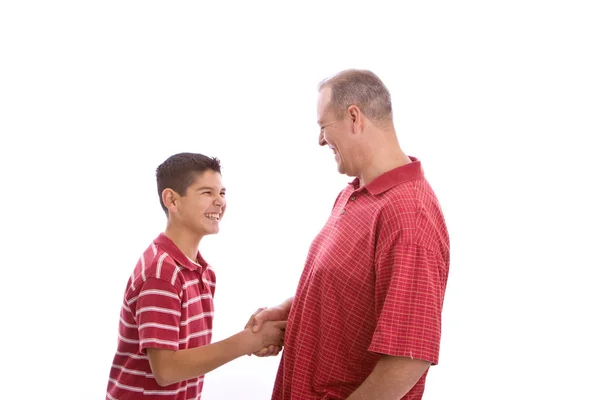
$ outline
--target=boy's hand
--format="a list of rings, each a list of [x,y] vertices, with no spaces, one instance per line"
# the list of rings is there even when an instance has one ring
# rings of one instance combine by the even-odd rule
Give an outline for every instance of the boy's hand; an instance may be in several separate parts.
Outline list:
[[[279,307],[264,308],[260,308],[251,316],[246,325],[245,328],[252,328],[252,332],[258,332],[265,321],[277,321],[286,320],[289,312],[289,310],[285,310],[278,306]],[[277,356],[282,349],[282,345],[269,345],[271,346],[266,346],[258,351],[254,352],[253,354],[260,357]]]

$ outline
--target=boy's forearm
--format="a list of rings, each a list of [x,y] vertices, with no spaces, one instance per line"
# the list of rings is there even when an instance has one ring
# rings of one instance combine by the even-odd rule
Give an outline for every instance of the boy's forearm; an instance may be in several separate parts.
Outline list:
[[[241,356],[246,354],[252,350],[249,344],[250,331],[246,329],[224,340],[195,348],[175,351],[152,349],[148,349],[152,369],[156,380],[159,385],[164,386],[203,375]],[[152,352],[156,353],[157,350],[161,353],[155,357],[150,354]]]

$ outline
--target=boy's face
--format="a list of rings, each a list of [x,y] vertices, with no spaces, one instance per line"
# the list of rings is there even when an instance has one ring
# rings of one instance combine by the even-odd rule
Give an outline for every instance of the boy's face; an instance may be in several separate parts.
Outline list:
[[[219,230],[219,224],[224,214],[226,207],[225,193],[226,189],[222,186],[221,175],[217,172],[208,169],[202,174],[197,176],[195,180],[187,189],[185,196],[180,196],[177,203],[177,211],[174,216],[179,220],[181,224],[194,233],[203,236],[209,234],[216,234]]]

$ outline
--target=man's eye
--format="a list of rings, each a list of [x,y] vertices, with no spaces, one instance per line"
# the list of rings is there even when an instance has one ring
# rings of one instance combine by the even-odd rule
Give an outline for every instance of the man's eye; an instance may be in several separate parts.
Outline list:
[[[224,192],[222,192],[221,195],[223,197],[225,197],[226,193]]]

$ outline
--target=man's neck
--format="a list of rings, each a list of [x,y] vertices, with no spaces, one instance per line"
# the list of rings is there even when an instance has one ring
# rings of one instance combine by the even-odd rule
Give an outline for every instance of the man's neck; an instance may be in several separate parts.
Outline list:
[[[370,156],[365,161],[364,166],[358,176],[361,186],[367,185],[380,176],[389,171],[407,164],[411,162],[410,158],[402,151],[397,143],[396,144],[390,143],[388,147],[382,146],[380,151],[372,152]]]
[[[189,231],[182,227],[176,227],[168,223],[164,233],[168,238],[172,240],[177,247],[182,251],[182,253],[195,262],[197,262],[197,257],[199,244],[202,236],[193,235]]]

